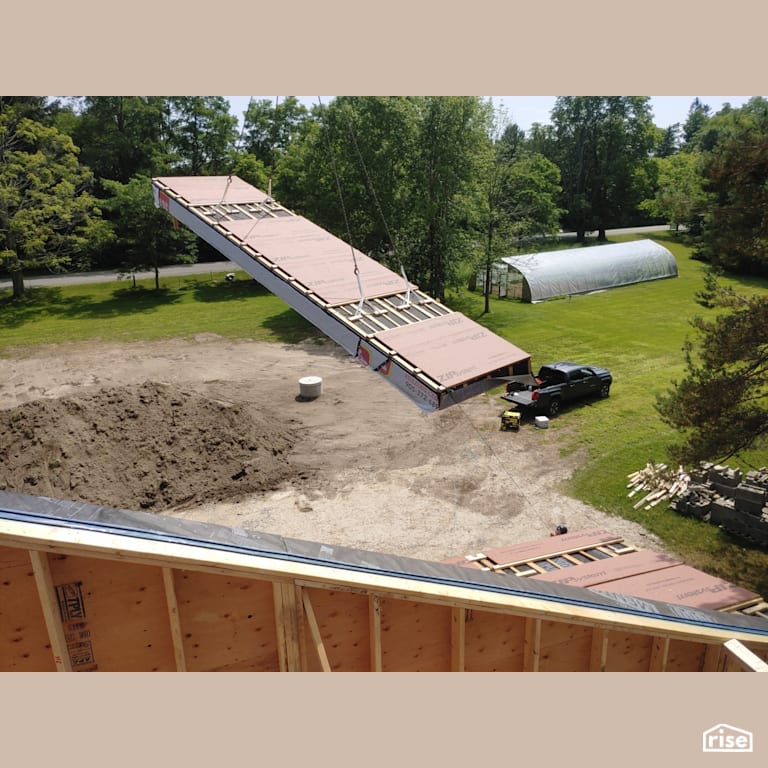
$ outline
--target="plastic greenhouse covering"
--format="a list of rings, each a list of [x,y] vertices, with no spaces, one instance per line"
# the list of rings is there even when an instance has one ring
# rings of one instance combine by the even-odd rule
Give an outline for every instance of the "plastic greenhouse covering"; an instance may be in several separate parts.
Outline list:
[[[620,243],[527,254],[502,258],[503,262],[523,276],[522,298],[526,301],[537,302],[556,297],[590,292],[664,278],[676,277],[678,273],[676,261],[670,251],[651,239]]]

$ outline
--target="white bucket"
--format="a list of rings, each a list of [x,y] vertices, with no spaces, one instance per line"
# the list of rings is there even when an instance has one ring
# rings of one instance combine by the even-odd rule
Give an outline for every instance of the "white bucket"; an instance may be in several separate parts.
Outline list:
[[[301,399],[314,399],[318,397],[322,394],[322,385],[323,381],[321,377],[313,376],[310,376],[299,379],[300,395]]]

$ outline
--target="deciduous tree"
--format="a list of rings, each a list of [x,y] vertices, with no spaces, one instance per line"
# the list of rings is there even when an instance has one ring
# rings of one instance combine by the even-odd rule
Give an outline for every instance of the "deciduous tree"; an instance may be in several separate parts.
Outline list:
[[[692,232],[699,231],[701,218],[706,208],[707,197],[703,189],[703,180],[700,170],[701,157],[699,153],[688,152],[655,159],[657,170],[657,185],[654,197],[643,201],[640,207],[654,217],[663,218],[669,223],[676,226],[684,225]]]
[[[135,174],[156,175],[164,173],[167,167],[167,102],[164,97],[150,96],[96,96],[84,98],[71,134],[76,145],[81,147],[80,160],[92,170],[98,179],[111,179],[126,184]]]
[[[768,149],[768,100],[756,96],[741,108],[714,115],[700,134],[701,147],[709,147],[703,151],[702,172],[705,190],[709,195],[708,213],[704,221],[700,252],[703,258],[713,265],[732,271],[747,273],[768,274]]]
[[[103,203],[104,207],[112,213],[116,238],[114,249],[120,254],[124,271],[130,272],[142,269],[152,269],[155,273],[155,288],[159,288],[159,267],[165,264],[190,263],[196,261],[197,249],[196,236],[185,227],[173,226],[166,212],[154,206],[150,176],[136,175],[126,184],[111,180],[104,180],[105,189],[110,196]]]
[[[277,193],[282,201],[343,238],[349,233],[353,245],[396,268],[404,266],[408,279],[438,298],[444,298],[446,286],[458,281],[458,264],[469,257],[476,215],[473,211],[483,151],[487,145],[487,130],[490,104],[477,97],[339,97],[318,113],[318,119],[304,122],[301,141],[291,146],[280,164]]]
[[[172,161],[173,172],[193,175],[222,174],[230,171],[237,134],[237,120],[229,111],[229,103],[223,96],[179,96],[170,98],[170,114],[169,121],[170,129],[169,144],[175,155]]]
[[[527,150],[523,132],[515,125],[507,123],[503,110],[497,110],[494,115],[489,142],[487,163],[480,178],[480,203],[478,207],[484,241],[482,265],[485,274],[484,285],[484,312],[489,313],[493,265],[503,256],[515,251],[521,239],[533,235],[549,234],[558,231],[560,210],[557,206],[557,196],[561,192],[559,168],[541,154]]]
[[[645,195],[637,189],[638,172],[643,163],[647,163],[655,139],[649,97],[607,96],[579,96],[575,97],[558,97],[552,112],[556,156],[550,158],[561,167],[563,191],[564,225],[576,231],[578,240],[583,240],[587,231],[598,230],[598,239],[605,240],[605,227],[627,225]]]
[[[290,145],[299,135],[302,122],[308,118],[310,111],[294,96],[287,96],[281,101],[277,98],[273,100],[261,99],[250,102],[243,116],[242,143],[241,149],[253,155],[269,169],[274,170],[280,158]]]
[[[468,225],[474,215],[469,209],[477,184],[488,139],[488,128],[492,113],[492,104],[477,97],[421,97],[416,100],[419,113],[417,133],[412,160],[411,187],[413,216],[410,221],[408,260],[410,276],[435,298],[444,299],[446,287],[457,282],[459,264],[467,257],[471,247],[471,231]]]

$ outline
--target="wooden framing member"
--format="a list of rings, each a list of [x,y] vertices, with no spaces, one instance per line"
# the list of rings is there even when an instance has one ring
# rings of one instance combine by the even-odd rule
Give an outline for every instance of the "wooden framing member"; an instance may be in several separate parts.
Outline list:
[[[461,672],[465,671],[465,652],[467,611],[463,608],[453,608],[451,612],[451,671],[456,672]]]
[[[47,553],[29,549],[29,554],[47,631],[57,671],[71,672],[72,668],[64,630],[62,624],[58,602],[49,564]]]
[[[273,589],[278,647],[278,655],[280,671],[301,671],[301,635],[296,587],[292,582],[275,581],[273,585]]]
[[[740,611],[747,615],[751,615],[768,611],[768,604],[763,600],[759,600],[755,604],[743,609]]]
[[[181,672],[187,671],[183,640],[183,635],[180,623],[178,605],[174,581],[174,573],[172,569],[164,566],[162,570],[166,601],[168,608],[168,615],[175,660],[176,671]]]
[[[523,661],[523,671],[532,672],[538,672],[540,659],[542,622],[541,618],[527,618],[525,624],[524,654]]]
[[[702,666],[702,672],[715,672],[720,671],[721,659],[725,652],[724,644],[709,643],[706,647],[704,659]]]
[[[759,597],[729,606],[723,610],[730,613],[739,612],[748,615],[762,604],[764,610],[767,607],[762,598]]]
[[[478,554],[464,556],[467,563],[473,564],[482,570],[487,571],[493,570],[496,565],[494,561],[482,553],[476,553]]]
[[[593,561],[597,559],[586,554],[586,550],[599,549],[607,544],[623,543],[623,537],[617,537],[605,542],[601,542],[600,545],[591,545],[587,547],[569,548],[558,550],[551,552],[544,552],[539,555],[505,562],[495,566],[494,570],[525,565],[529,565],[539,560],[547,559],[560,556],[571,556],[575,553],[581,554]],[[609,551],[604,553],[610,556],[617,556],[617,554]],[[578,564],[581,563],[574,558],[568,557]]]
[[[590,547],[591,550],[595,550],[607,555],[610,557],[616,557],[620,555],[617,552],[611,549],[606,547],[606,542],[604,542],[599,545],[594,547]]]
[[[621,542],[617,544],[602,544],[601,547],[606,547],[611,550],[617,555],[626,554],[637,551],[635,546],[627,544],[623,542]]]
[[[250,256],[253,260],[258,262],[267,269],[271,270],[275,267],[274,263],[252,246],[249,244],[245,243],[241,246],[241,250],[247,255]]]
[[[592,634],[592,638],[590,650],[590,664],[589,671],[594,672],[605,672],[607,667],[608,639],[609,632],[603,628],[595,628]]]
[[[383,297],[376,297],[370,302],[381,307],[381,312],[389,316],[400,319],[402,322],[399,324],[392,320],[393,325],[408,325],[413,322],[407,317],[397,308],[389,302],[385,301]]]
[[[751,651],[739,641],[735,639],[731,639],[724,643],[725,652],[721,658],[721,666],[720,671],[739,671],[768,672],[768,664]]]
[[[323,672],[332,672],[325,649],[320,631],[307,589],[301,589],[301,593],[304,610],[314,647]]]
[[[379,597],[374,595],[369,595],[369,626],[370,648],[370,656],[371,660],[370,671],[379,672],[383,671],[381,612],[381,602]]]

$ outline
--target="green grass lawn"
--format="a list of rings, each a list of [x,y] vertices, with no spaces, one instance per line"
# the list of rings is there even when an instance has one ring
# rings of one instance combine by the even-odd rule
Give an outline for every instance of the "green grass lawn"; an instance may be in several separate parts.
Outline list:
[[[449,294],[447,303],[532,354],[533,367],[563,358],[605,366],[613,372],[615,382],[609,399],[569,408],[550,423],[551,433],[561,440],[563,453],[586,448],[586,461],[565,490],[573,496],[604,511],[639,522],[662,539],[692,565],[768,595],[768,553],[749,546],[711,525],[681,517],[661,504],[648,511],[632,509],[636,499],[627,498],[627,475],[651,462],[666,461],[666,447],[677,435],[661,422],[654,409],[655,397],[683,374],[683,341],[692,333],[690,318],[708,312],[695,302],[695,293],[703,287],[705,265],[690,258],[690,250],[677,242],[673,234],[660,233],[653,238],[670,249],[678,261],[679,277],[538,304],[526,304],[510,299],[492,299],[490,314],[483,315],[483,296],[462,290]],[[154,291],[154,281],[139,282],[135,289],[124,282],[83,285],[63,288],[30,288],[22,301],[11,301],[10,291],[0,292],[0,358],[23,353],[23,348],[42,343],[93,340],[113,341],[195,336],[200,333],[285,343],[319,336],[318,331],[277,298],[238,271],[238,279],[229,284],[222,275],[161,279],[161,291]],[[768,456],[753,451],[728,462],[745,470],[768,465]],[[766,281],[730,281],[747,292],[768,291]],[[648,237],[644,234],[616,237],[616,241]]]
[[[671,250],[678,264],[678,277],[532,305],[508,299],[494,299],[488,316],[483,316],[482,296],[459,293],[454,300],[457,308],[532,354],[533,367],[561,358],[609,367],[615,377],[610,399],[569,408],[549,425],[561,440],[563,453],[586,447],[588,459],[574,475],[566,492],[599,509],[638,522],[659,536],[692,565],[768,595],[768,553],[745,544],[708,524],[679,516],[662,503],[648,511],[632,509],[638,498],[627,498],[627,475],[651,462],[667,461],[666,447],[677,439],[676,433],[661,422],[654,408],[655,398],[684,373],[683,343],[686,337],[695,338],[689,319],[707,312],[694,298],[704,284],[705,264],[690,258],[690,249],[680,244],[673,234],[660,233],[653,238]],[[745,471],[768,464],[766,452],[752,451],[727,462]],[[753,280],[722,280],[745,292],[768,292],[768,282]],[[648,237],[644,234],[616,237],[615,242]]]
[[[10,291],[0,291],[0,357],[14,354],[19,348],[42,343],[72,342],[98,339],[106,342],[191,337],[199,333],[214,333],[226,337],[292,343],[318,334],[317,330],[284,303],[241,271],[234,282],[225,281],[224,274],[162,278],[159,291],[154,289],[154,278],[137,282],[136,287],[121,281],[62,287],[28,287],[21,300],[11,300]]]

